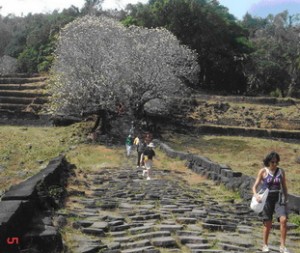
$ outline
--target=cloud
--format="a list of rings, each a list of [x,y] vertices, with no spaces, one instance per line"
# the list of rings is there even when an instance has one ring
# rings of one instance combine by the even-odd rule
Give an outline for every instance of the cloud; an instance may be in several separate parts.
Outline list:
[[[265,17],[269,14],[275,14],[288,10],[289,14],[293,14],[300,13],[300,0],[262,0],[257,3],[252,5],[249,10],[249,13],[256,16]]]
[[[26,15],[30,12],[33,13],[38,13],[51,12],[56,9],[62,10],[62,9],[70,7],[72,5],[74,5],[78,7],[82,7],[84,2],[84,0],[33,0],[0,0],[0,6],[2,6],[2,8],[0,14],[5,16],[11,13],[12,13],[18,16],[23,14]]]

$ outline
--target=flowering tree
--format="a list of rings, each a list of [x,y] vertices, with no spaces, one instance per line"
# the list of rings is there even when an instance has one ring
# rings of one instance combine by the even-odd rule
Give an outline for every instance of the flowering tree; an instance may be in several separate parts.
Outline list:
[[[148,29],[137,27],[126,28],[120,23],[112,19],[105,17],[86,16],[70,23],[61,31],[56,52],[56,57],[52,69],[52,103],[54,111],[69,114],[91,113],[97,111],[105,111],[110,112],[115,111],[117,106],[122,105],[126,113],[136,118],[141,116],[144,104],[153,98],[162,98],[183,92],[185,87],[184,82],[196,83],[199,69],[196,60],[197,55],[193,51],[179,43],[175,36],[165,29]]]

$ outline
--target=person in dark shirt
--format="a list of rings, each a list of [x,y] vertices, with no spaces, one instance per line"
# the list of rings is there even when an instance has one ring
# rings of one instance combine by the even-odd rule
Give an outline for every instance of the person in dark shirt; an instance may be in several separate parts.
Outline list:
[[[268,244],[269,234],[271,230],[273,218],[273,214],[275,213],[280,224],[281,237],[280,238],[280,244],[279,253],[291,253],[285,246],[287,231],[287,220],[288,216],[286,202],[287,204],[287,188],[285,172],[283,169],[278,167],[280,159],[279,153],[274,152],[269,153],[263,161],[265,168],[260,169],[257,177],[252,189],[254,196],[256,196],[258,203],[260,200],[257,191],[258,186],[262,183],[262,188],[266,189],[270,183],[271,184],[269,193],[262,213],[261,214],[263,221],[263,244],[262,252],[270,252]]]
[[[152,142],[148,144],[147,147],[143,153],[141,159],[141,163],[142,161],[144,162],[145,170],[143,170],[143,175],[144,177],[147,173],[147,180],[150,180],[150,175],[153,163],[153,158],[155,155],[155,153],[153,149],[155,147],[153,143]]]
[[[147,146],[146,142],[142,139],[141,138],[137,141],[139,142],[133,143],[136,145],[137,149],[137,168],[141,168],[139,167],[145,164],[141,163],[141,159],[142,155],[146,149],[147,147]]]

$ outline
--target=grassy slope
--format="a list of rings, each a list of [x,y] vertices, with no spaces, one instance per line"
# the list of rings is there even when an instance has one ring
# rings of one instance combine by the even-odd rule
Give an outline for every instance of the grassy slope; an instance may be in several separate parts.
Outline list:
[[[266,155],[273,150],[279,153],[281,157],[280,166],[285,169],[287,177],[289,192],[300,195],[300,187],[299,183],[300,177],[300,170],[299,161],[297,164],[297,160],[300,156],[300,149],[299,144],[294,143],[290,143],[268,139],[244,137],[216,136],[203,135],[195,136],[177,135],[166,133],[163,137],[169,145],[175,149],[204,156],[215,162],[229,165],[234,171],[242,172],[247,175],[256,176],[259,169],[263,166],[262,161]]]
[[[91,127],[88,122],[67,127],[52,128],[46,127],[0,127],[0,190],[8,189],[12,185],[34,174],[47,165],[48,161],[62,152],[66,153],[68,159],[73,163],[87,171],[95,169],[108,164],[113,167],[120,165],[121,158],[124,154],[122,147],[112,149],[97,145],[83,143],[86,131]],[[286,169],[289,191],[300,196],[300,169],[299,164],[295,160],[300,157],[300,147],[296,144],[273,140],[244,137],[212,136],[205,135],[201,136],[193,136],[177,135],[166,133],[163,137],[169,143],[172,148],[205,156],[216,162],[229,165],[235,171],[239,171],[251,176],[255,176],[262,165],[262,160],[267,153],[273,150],[277,151],[281,156],[281,161],[280,166]],[[181,171],[185,170],[184,164],[177,160],[168,159],[162,154],[158,155],[164,157],[155,163],[160,168],[175,168]]]
[[[84,175],[100,169],[103,167],[110,167],[121,166],[122,160],[125,156],[125,147],[106,147],[94,144],[86,144],[82,141],[85,140],[86,132],[91,126],[86,122],[82,130],[82,124],[77,124],[72,126],[56,128],[34,127],[0,127],[0,137],[1,141],[0,146],[0,192],[6,190],[12,185],[21,181],[31,176],[46,166],[51,159],[63,152],[65,153],[69,162],[74,163],[77,167],[76,173],[79,179],[85,179]],[[298,154],[299,157],[299,149],[297,145],[281,142],[261,139],[217,136],[185,136],[179,135],[175,136],[170,134],[164,136],[170,138],[169,142],[173,148],[200,154],[208,157],[212,160],[221,163],[225,163],[231,166],[235,170],[251,175],[255,175],[260,166],[260,162],[266,152],[272,149],[279,151],[282,156],[282,166],[287,168],[288,181],[290,192],[299,194],[299,184],[296,184],[300,177],[299,172],[299,166],[293,161]],[[156,149],[157,156],[154,165],[158,169],[176,170],[185,181],[192,187],[200,187],[205,179],[200,176],[196,176],[187,170],[185,166],[185,162],[177,159],[172,159],[168,157],[158,149]],[[226,199],[238,198],[234,192],[227,191],[223,186],[215,186],[213,196],[219,196]],[[77,182],[74,187],[79,190],[85,185]],[[131,166],[135,167],[135,160],[134,158],[125,166]],[[292,220],[299,222],[299,216],[295,216]]]
[[[0,191],[7,190],[12,185],[17,183],[33,175],[38,171],[45,167],[51,159],[57,156],[61,153],[67,151],[68,148],[80,141],[82,132],[80,125],[75,125],[64,128],[62,127],[53,128],[49,127],[26,127],[0,126]]]

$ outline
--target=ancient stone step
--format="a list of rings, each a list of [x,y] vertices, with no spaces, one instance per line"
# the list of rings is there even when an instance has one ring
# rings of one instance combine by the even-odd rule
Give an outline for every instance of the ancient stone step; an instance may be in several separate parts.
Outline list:
[[[0,84],[19,84],[30,83],[41,82],[47,80],[47,77],[34,77],[30,78],[14,77],[0,77]]]
[[[10,74],[4,74],[0,75],[0,77],[7,78],[16,78],[14,77],[23,78],[27,78],[40,76],[38,74],[22,73],[12,73]]]
[[[40,92],[32,92],[26,91],[28,92],[20,91],[6,91],[0,90],[0,97],[22,97],[29,98],[42,97],[46,97],[50,94],[43,93],[42,89]]]
[[[148,246],[146,247],[142,247],[133,249],[123,250],[122,249],[121,253],[157,253],[161,252],[157,249],[156,249],[152,246]]]
[[[208,243],[208,240],[202,237],[198,236],[180,236],[179,239],[182,244],[199,244]]]
[[[208,249],[212,248],[212,244],[206,243],[188,243],[186,244],[185,245],[185,246],[192,250],[199,250]]]
[[[151,243],[156,247],[167,248],[177,248],[178,246],[176,241],[173,237],[169,236],[165,236],[163,237],[162,237],[151,239]]]
[[[9,114],[11,114],[6,117],[12,116],[11,113],[11,112],[15,112],[22,113],[22,111],[24,112],[28,109],[29,111],[33,110],[34,111],[38,111],[42,108],[40,104],[18,104],[4,103],[0,103],[0,108],[1,114],[3,111],[3,114],[1,116],[3,117],[5,113]]]
[[[40,97],[29,97],[31,98],[23,97],[12,97],[0,96],[0,103],[3,104],[7,103],[18,104],[28,105],[29,104],[43,104],[48,102],[48,99]]]
[[[43,90],[46,86],[46,84],[44,83],[35,82],[37,83],[21,84],[0,84],[0,90],[3,91],[13,90],[17,91],[34,90]]]
[[[73,227],[91,237],[98,236],[107,248],[102,248],[101,252],[111,253],[116,252],[196,252],[213,252],[218,253],[229,252],[233,253],[242,252],[256,252],[261,246],[256,243],[260,238],[262,225],[257,216],[249,211],[249,203],[236,203],[223,200],[222,193],[218,196],[210,196],[210,187],[198,185],[199,189],[190,188],[183,180],[180,175],[176,176],[170,171],[159,170],[153,169],[152,179],[148,181],[142,178],[141,171],[126,167],[122,168],[99,169],[97,173],[88,175],[89,187],[93,192],[89,194],[75,196],[70,200],[83,206],[81,209],[77,207],[68,211],[82,218],[73,222]],[[291,250],[296,248],[297,240],[288,239]],[[278,230],[273,231],[279,239]],[[91,244],[91,249],[98,246]],[[297,232],[293,238],[297,238]]]
[[[145,239],[146,240],[135,241],[137,242],[125,243],[121,244],[121,248],[124,249],[139,248],[141,248],[151,246],[151,244],[149,240]]]

